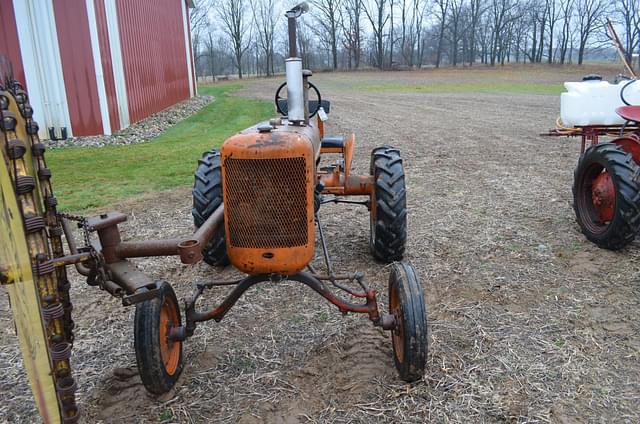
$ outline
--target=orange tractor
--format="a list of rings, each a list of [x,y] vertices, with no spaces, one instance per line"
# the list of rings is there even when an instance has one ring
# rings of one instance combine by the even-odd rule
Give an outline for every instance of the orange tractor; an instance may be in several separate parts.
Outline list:
[[[31,294],[11,294],[13,315],[18,324],[25,320],[39,331],[17,331],[25,358],[39,357],[41,362],[28,364],[28,373],[42,417],[56,416],[61,422],[76,422],[79,416],[73,392],[76,386],[68,361],[73,340],[73,325],[66,267],[73,264],[89,283],[121,298],[124,305],[136,305],[134,343],[139,372],[147,391],[158,395],[171,389],[183,370],[183,343],[194,333],[197,323],[213,319],[219,322],[248,288],[263,282],[297,281],[307,286],[346,313],[364,313],[375,325],[391,332],[395,365],[403,381],[419,380],[424,374],[427,346],[427,323],[423,289],[417,273],[409,263],[399,262],[404,255],[407,229],[405,176],[399,150],[386,145],[372,150],[369,175],[353,175],[351,171],[355,139],[324,135],[324,122],[331,107],[312,83],[296,52],[296,19],[308,9],[304,3],[287,12],[290,56],[286,61],[286,81],[276,93],[276,107],[281,116],[242,131],[226,140],[219,151],[206,152],[197,166],[193,191],[194,234],[180,239],[122,241],[118,227],[127,217],[115,211],[87,219],[58,213],[40,140],[27,95],[19,84],[10,80],[0,81],[4,146],[2,166],[3,196],[11,195],[0,218],[3,244],[12,248],[1,252],[0,277],[10,287],[31,284]],[[376,292],[367,285],[361,272],[339,273],[333,269],[321,223],[321,206],[326,203],[364,204],[370,211],[370,251],[377,260],[391,264],[388,288],[389,313],[380,312]],[[216,266],[231,264],[248,275],[237,280],[200,283],[185,301],[183,311],[170,283],[154,281],[134,267],[128,258],[177,255],[185,265],[203,261]],[[234,287],[218,307],[208,311],[196,310],[196,300],[208,289],[220,286]],[[322,249],[326,269],[322,272],[312,266],[317,238]],[[84,235],[84,247],[77,246],[69,222],[76,220]],[[321,156],[335,153],[339,159],[331,166],[320,168]],[[62,234],[67,240],[69,253],[62,251]],[[349,200],[344,196],[366,196],[364,200]],[[316,99],[309,100],[309,91],[314,91]]]

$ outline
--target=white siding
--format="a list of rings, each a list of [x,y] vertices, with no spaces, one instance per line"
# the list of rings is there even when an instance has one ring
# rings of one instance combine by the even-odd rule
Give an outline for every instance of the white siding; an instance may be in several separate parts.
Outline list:
[[[16,19],[16,24],[21,51],[26,81],[29,91],[29,97],[34,109],[34,118],[40,125],[40,137],[48,138],[47,126],[52,126],[57,129],[65,126],[70,137],[72,132],[67,101],[58,41],[52,0],[13,0]]]
[[[107,21],[110,47],[116,95],[118,106],[120,129],[128,127],[130,123],[128,105],[127,92],[119,31],[118,17],[115,0],[105,0],[105,12]]]
[[[95,68],[95,72],[100,108],[101,118],[103,126],[103,133],[107,135],[111,135],[111,127],[109,114],[107,97],[104,79],[99,42],[96,17],[93,0],[86,0],[86,5],[91,43],[93,60]]]

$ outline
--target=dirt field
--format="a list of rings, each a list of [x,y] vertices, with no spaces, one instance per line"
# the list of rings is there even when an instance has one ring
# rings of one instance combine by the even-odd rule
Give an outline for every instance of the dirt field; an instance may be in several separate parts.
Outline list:
[[[260,286],[250,291],[222,323],[204,323],[186,344],[186,369],[175,391],[159,400],[148,397],[136,374],[132,330],[133,308],[125,309],[117,301],[75,279],[73,294],[77,329],[73,363],[80,381],[79,399],[86,422],[238,422],[242,423],[301,422],[570,422],[640,422],[640,260],[640,242],[618,253],[600,250],[585,240],[575,223],[572,209],[571,182],[579,151],[578,140],[544,138],[537,135],[552,126],[559,111],[559,96],[542,94],[361,92],[353,88],[363,84],[428,84],[491,81],[555,83],[582,77],[586,70],[553,68],[549,70],[455,71],[315,75],[314,81],[333,105],[327,132],[358,135],[355,171],[368,172],[370,149],[386,142],[402,149],[409,192],[409,239],[406,258],[416,266],[424,283],[430,327],[428,369],[423,381],[409,386],[396,378],[388,335],[374,328],[364,316],[343,316],[312,292],[290,283]],[[340,269],[363,270],[386,304],[387,269],[368,255],[368,213],[357,207],[323,206],[322,215],[330,240],[330,249]],[[117,208],[130,216],[126,237],[166,237],[188,233],[191,227],[189,189],[180,189],[122,203]],[[37,419],[15,341],[6,296],[0,296],[0,326],[6,329],[0,336],[0,422],[31,422]],[[191,291],[191,284],[234,272],[201,265],[189,268],[171,260],[138,260],[140,267],[154,277],[172,282],[180,297]],[[248,82],[245,94],[271,99],[276,80]],[[209,292],[207,305],[222,297],[225,289]]]

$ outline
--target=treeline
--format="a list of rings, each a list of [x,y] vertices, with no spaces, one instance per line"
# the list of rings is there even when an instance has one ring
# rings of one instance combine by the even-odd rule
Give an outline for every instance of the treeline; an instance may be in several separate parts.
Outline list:
[[[613,21],[631,62],[633,54],[640,53],[640,0],[322,0],[310,0],[311,11],[300,19],[298,28],[299,50],[306,67],[313,69],[356,69],[366,67],[394,69],[484,64],[494,66],[510,62],[523,63],[582,63],[587,59],[611,59],[614,54],[606,35],[605,26],[607,17]],[[286,22],[284,12],[296,3],[282,0],[198,0],[190,15],[195,59],[198,76],[209,76],[235,74],[240,78],[245,74],[270,75],[283,71],[286,48]]]

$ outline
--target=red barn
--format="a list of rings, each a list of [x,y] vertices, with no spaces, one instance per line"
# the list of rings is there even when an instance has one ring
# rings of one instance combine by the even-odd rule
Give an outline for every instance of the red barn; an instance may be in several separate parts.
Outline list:
[[[70,136],[110,134],[165,108],[195,95],[196,85],[188,15],[188,8],[193,6],[193,0],[0,0],[0,55],[4,54],[11,60],[15,77],[25,84],[43,137],[48,137],[51,127],[58,138],[65,131]]]

